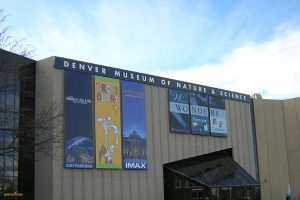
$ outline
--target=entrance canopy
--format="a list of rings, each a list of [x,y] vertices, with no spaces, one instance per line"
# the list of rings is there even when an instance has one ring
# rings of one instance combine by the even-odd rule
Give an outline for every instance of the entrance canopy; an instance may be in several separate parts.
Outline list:
[[[255,186],[259,186],[258,182],[249,174],[236,162],[232,159],[231,154],[231,149],[229,150],[225,150],[203,155],[170,163],[164,165],[165,168],[171,170],[200,183],[209,187],[240,187]]]

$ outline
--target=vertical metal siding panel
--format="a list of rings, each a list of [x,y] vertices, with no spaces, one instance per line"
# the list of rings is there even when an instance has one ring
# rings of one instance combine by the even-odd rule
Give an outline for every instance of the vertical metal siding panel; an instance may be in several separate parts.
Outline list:
[[[153,163],[153,167],[154,189],[155,195],[158,199],[160,196],[160,194],[158,192],[158,187],[160,186],[158,178],[159,174],[159,164],[161,161],[160,136],[159,115],[159,108],[158,103],[159,105],[158,96],[158,87],[152,87],[152,106],[153,132],[153,158],[154,156]]]
[[[83,185],[82,182],[82,169],[77,169],[75,170],[76,169],[72,170],[73,182],[72,181],[73,187],[73,192],[72,190],[73,194],[73,199],[76,200],[81,200],[83,199],[82,192]]]
[[[214,140],[214,148],[215,146],[214,151],[218,151],[221,150],[221,140],[225,138],[219,137],[215,137],[213,138]]]
[[[149,199],[147,197],[147,189],[148,191],[147,182],[147,175],[146,177],[147,172],[145,171],[140,171],[138,172],[140,189],[139,192],[139,200],[145,200]]]
[[[103,183],[102,181],[103,187],[103,200],[111,200],[112,196],[112,179],[111,172],[112,174],[111,170],[107,169],[108,170],[104,170],[103,177]]]
[[[227,146],[228,148],[232,148],[233,147],[232,140],[233,135],[232,132],[234,122],[235,122],[233,117],[234,117],[233,113],[234,113],[232,109],[231,111],[231,106],[230,106],[232,103],[232,101],[228,101],[226,102],[226,106],[228,121],[228,131]]]
[[[216,148],[215,145],[215,138],[216,137],[212,136],[208,138],[209,150],[209,152],[214,152]]]
[[[183,139],[182,144],[183,142],[183,158],[189,158],[190,156],[190,145],[189,141],[190,143],[189,138],[190,134],[185,134],[187,135],[184,135],[182,139]]]
[[[285,117],[287,148],[288,153],[289,173],[290,182],[292,191],[293,191],[293,195],[298,196],[300,196],[300,186],[299,182],[300,178],[300,144],[300,136],[299,132],[300,126],[299,128],[300,121],[299,123],[300,117],[300,107],[299,98],[295,99],[293,99],[284,101],[284,105],[285,111],[284,113]]]
[[[280,195],[281,193],[280,199],[284,199],[287,191],[287,187],[289,180],[288,163],[286,146],[285,131],[283,113],[283,105],[282,101],[275,101],[273,102],[275,121],[275,125],[274,123],[275,128],[275,132],[277,140],[276,148],[277,150],[277,158],[279,166],[278,174],[279,176],[280,182]]]
[[[196,153],[197,151],[197,139],[198,137],[202,137],[203,136],[190,135],[189,139],[190,151],[189,149],[190,153],[190,157],[194,157],[198,154]]]
[[[93,188],[93,198],[94,200],[99,199],[102,197],[102,175],[101,170],[97,170],[93,169],[92,172],[93,180],[91,188],[92,186]]]
[[[63,167],[62,172],[63,170],[62,185],[61,192],[62,192],[61,196],[62,200],[71,200],[73,199],[72,194],[72,175],[71,170],[65,170]]]
[[[202,143],[202,147],[200,152],[199,153],[205,154],[210,152],[210,146],[209,137],[211,136],[205,136],[204,138],[203,136]]]
[[[293,150],[298,148],[299,139],[298,137],[297,128],[298,130],[297,123],[297,117],[296,112],[295,99],[290,99],[292,100],[286,100],[283,102],[284,108],[285,123],[286,133],[287,149],[289,150]]]
[[[278,176],[277,175],[278,171],[278,167],[276,149],[276,145],[277,143],[276,138],[274,125],[275,123],[274,116],[274,112],[273,101],[269,100],[265,100],[264,102],[265,114],[266,128],[266,132],[268,147],[268,152],[269,168],[270,178],[271,196],[272,200],[280,197],[280,186],[278,182],[280,181]]]
[[[44,60],[37,62],[36,69],[36,102],[35,106],[36,116],[46,107],[50,106],[52,102],[53,89],[53,80],[54,76],[52,76],[53,70],[54,72],[53,65],[53,58],[49,58]],[[56,192],[53,187],[53,179],[54,181],[53,172],[53,159],[49,157],[44,157],[37,152],[36,153],[35,157],[37,160],[35,166],[35,172],[34,183],[35,181],[34,190],[35,190],[34,195],[35,199],[43,199],[48,200],[53,199],[54,192]],[[49,148],[51,148],[49,144]]]
[[[290,174],[290,179],[291,189],[293,193],[294,196],[296,197],[300,196],[299,180],[300,178],[300,151],[298,150],[292,150],[288,151],[289,166]]]
[[[152,86],[145,85],[145,92],[146,116],[147,140],[147,159],[148,163],[147,176],[147,196],[148,200],[156,200],[155,189],[154,174],[155,176],[154,169],[154,150],[153,137],[154,133],[153,128],[153,114],[152,104],[153,106],[152,99],[152,95],[153,97],[152,90]]]
[[[244,138],[245,137],[244,126],[245,126],[244,121],[243,114],[240,102],[236,102],[236,108],[238,109],[238,113],[237,134],[236,132],[238,139],[239,143],[238,144],[238,151],[239,163],[245,170],[246,168],[246,160],[244,152],[245,145]]]
[[[245,115],[243,111],[243,107],[241,103],[242,102],[236,102],[236,106],[238,107],[239,113],[239,122],[238,126],[239,128],[237,132],[237,134],[239,138],[240,144],[239,151],[239,155],[242,159],[240,163],[241,166],[247,171],[248,171],[248,167],[247,163],[248,157],[247,157],[245,152],[247,149],[247,142],[245,142],[246,140],[246,132],[245,125],[246,127],[245,119]]]
[[[299,171],[300,167],[300,98],[296,98],[298,99],[295,99],[296,103],[296,107],[297,123],[297,127],[298,127],[297,131],[298,143],[297,148],[294,153],[295,155],[294,163],[293,165],[295,169],[295,175],[293,176],[294,190],[295,195],[297,195],[297,197],[300,197],[300,169]]]
[[[129,171],[127,170],[123,170],[121,174],[121,185],[122,189],[121,187],[122,200],[131,200],[130,197],[130,184]]]
[[[92,170],[88,170],[84,169],[83,172],[83,185],[82,189],[83,195],[82,195],[84,200],[92,200],[92,186],[91,188],[92,182]]]
[[[253,135],[255,130],[253,130],[252,124],[251,111],[250,104],[245,104],[245,109],[247,125],[247,129],[248,151],[249,161],[250,169],[250,173],[256,180],[256,169],[255,162],[256,164],[254,153],[254,148],[256,148],[254,145],[254,139]]]
[[[230,117],[231,121],[230,122],[230,128],[231,142],[233,150],[232,149],[233,153],[232,151],[233,155],[233,157],[237,162],[236,156],[237,158],[238,152],[238,145],[236,133],[237,132],[236,129],[237,129],[236,126],[236,115],[235,106],[233,101],[230,101],[229,103]]]
[[[279,164],[279,169],[278,173],[280,181],[280,195],[281,193],[280,199],[285,199],[287,191],[287,189],[289,182],[288,160],[287,151],[285,150],[279,150],[277,151],[278,161],[277,161]]]
[[[161,157],[161,153],[162,149],[161,150],[160,131],[160,117],[159,113],[160,109],[159,94],[159,88],[157,87],[153,87],[152,90],[152,96],[153,122],[153,132],[154,130],[153,137],[154,157],[154,168],[155,188],[155,192],[156,194],[158,199],[162,198],[163,196],[163,182],[162,177],[163,177]]]
[[[236,125],[235,123],[236,130],[235,135],[237,142],[237,155],[233,158],[243,167],[244,167],[244,163],[243,150],[242,152],[243,147],[242,134],[241,129],[242,131],[241,122],[241,113],[239,105],[236,102],[234,107],[235,109],[235,113]]]
[[[112,199],[120,200],[121,198],[122,189],[121,178],[121,172],[122,174],[121,170],[112,170],[112,189],[111,187],[112,193],[111,191],[112,195]],[[119,192],[116,192],[117,191]]]
[[[283,103],[284,109],[284,113],[286,133],[287,151],[288,155],[289,175],[289,180],[291,185],[291,189],[295,192],[296,188],[295,189],[296,182],[294,177],[298,175],[297,174],[295,167],[296,162],[295,162],[299,156],[294,156],[294,154],[298,147],[298,132],[297,134],[298,128],[298,124],[295,99],[288,99],[290,100],[285,100]],[[299,172],[299,167],[298,170]]]
[[[243,144],[244,148],[240,151],[243,151],[244,161],[244,168],[250,175],[251,173],[251,163],[253,163],[253,160],[250,160],[250,154],[249,156],[250,150],[250,143],[252,143],[252,138],[250,137],[249,124],[249,118],[247,118],[247,115],[249,115],[246,110],[246,106],[250,104],[246,104],[241,102],[239,104],[240,106],[242,118],[242,129],[240,133],[238,134],[242,135]]]
[[[165,88],[161,88],[160,87],[158,96],[159,100],[159,106],[160,104],[159,110],[160,128],[160,141],[162,152],[161,151],[162,157],[162,161],[161,159],[162,164],[165,163],[169,162],[169,153],[168,151],[169,147],[168,134],[169,136],[168,125],[168,104],[167,89]]]
[[[275,132],[277,140],[277,149],[284,150],[286,150],[286,145],[285,130],[284,124],[283,109],[283,105],[282,101],[274,101],[273,104],[274,108],[275,126]]]
[[[186,134],[174,133],[175,139],[176,143],[175,141],[176,149],[176,160],[180,160],[181,159],[185,156],[182,155],[184,155],[183,150],[183,136]]]
[[[263,100],[255,100],[254,98],[254,105],[255,123],[256,127],[257,145],[258,162],[259,166],[259,173],[260,177],[261,191],[262,199],[265,200],[271,200],[271,191],[269,179],[269,162],[267,158],[268,158],[268,153],[267,151],[268,147],[265,131],[265,126],[266,126],[265,122],[264,105]]]
[[[63,168],[60,166],[63,166],[63,154],[64,156],[63,148],[61,148],[64,144],[63,145],[63,141],[59,141],[59,143],[53,144],[53,152],[52,150],[53,156],[53,164],[52,162],[53,168],[53,199],[57,199],[58,200],[62,198],[62,188],[63,176],[62,172]],[[53,77],[53,95],[52,99],[56,104],[56,106],[60,106],[61,111],[63,111],[64,99],[64,86],[63,88],[64,80],[64,72],[60,70],[53,70],[52,79]],[[61,123],[61,119],[58,119],[53,121],[53,133],[54,137],[63,138],[63,135],[64,133],[60,131],[63,130],[63,124]]]
[[[139,198],[139,186],[137,172],[136,170],[131,170],[129,171],[130,181],[130,199],[133,200],[138,200]]]
[[[204,137],[196,137],[195,139],[195,143],[196,147],[195,150],[196,150],[195,154],[196,156],[202,154],[203,150],[203,144],[204,138],[207,136],[202,136]]]

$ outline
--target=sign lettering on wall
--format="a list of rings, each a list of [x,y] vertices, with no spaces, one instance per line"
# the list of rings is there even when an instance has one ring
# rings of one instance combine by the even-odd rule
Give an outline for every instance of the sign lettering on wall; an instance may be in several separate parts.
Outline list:
[[[94,159],[93,136],[92,103],[92,76],[88,74],[79,73],[68,71],[64,72],[64,107],[65,131],[64,136],[65,140],[64,147],[64,166],[67,168],[93,168]]]
[[[144,85],[139,83],[132,82],[126,81],[121,81],[122,91],[122,117],[123,151],[123,169],[147,169],[147,160],[146,137],[146,130],[145,107],[145,102]]]
[[[103,77],[95,76],[94,88],[95,104],[95,144],[96,154],[95,156],[96,168],[121,169],[122,167],[122,153],[121,130],[121,121],[120,82],[120,80]]]
[[[201,85],[197,84],[180,81],[161,77],[157,76],[120,69],[111,67],[78,61],[59,57],[55,57],[55,68],[59,69],[75,71],[80,72],[87,73],[99,76],[101,76],[123,80],[125,80],[163,87],[191,92],[193,93],[197,93],[220,97],[233,100],[245,102],[250,103],[250,96],[248,95],[230,91]]]

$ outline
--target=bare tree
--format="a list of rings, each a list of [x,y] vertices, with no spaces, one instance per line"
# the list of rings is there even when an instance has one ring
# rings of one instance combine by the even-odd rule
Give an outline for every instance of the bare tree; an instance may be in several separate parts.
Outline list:
[[[61,144],[62,138],[57,136],[61,134],[53,134],[53,123],[57,123],[62,122],[63,113],[55,103],[49,107],[46,108],[36,116],[35,109],[35,61],[29,58],[34,55],[35,51],[30,45],[24,45],[25,39],[17,40],[10,36],[10,27],[5,24],[8,16],[0,8],[0,156],[22,159],[35,159],[34,153],[39,151],[39,155],[46,156],[52,155],[52,144],[56,143]]]
[[[57,128],[53,129],[53,126],[64,127],[59,123],[63,123],[63,113],[59,105],[54,103],[38,113],[35,113],[35,61],[31,59],[36,51],[29,45],[24,45],[25,39],[17,40],[10,36],[11,29],[6,23],[8,15],[7,16],[1,8],[0,11],[0,200],[6,192],[13,192],[18,191],[24,194],[23,199],[33,199],[34,173],[34,162],[40,158],[36,156],[36,152],[42,157],[53,155],[53,145],[57,146],[62,144],[61,130]],[[53,133],[54,129],[60,133]]]

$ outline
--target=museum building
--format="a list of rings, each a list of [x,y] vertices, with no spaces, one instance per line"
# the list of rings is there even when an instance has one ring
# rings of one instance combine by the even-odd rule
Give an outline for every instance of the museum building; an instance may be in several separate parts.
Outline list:
[[[276,100],[262,99],[259,94],[254,96],[212,87],[136,72],[60,57],[51,57],[38,61],[27,59],[0,49],[1,69],[1,95],[0,99],[1,113],[0,133],[1,138],[0,185],[0,199],[22,199],[69,200],[73,199],[92,200],[133,200],[137,199],[154,200],[160,199],[170,200],[189,199],[193,200],[252,199],[285,199],[289,191],[295,199],[300,198],[300,99]],[[45,135],[50,136],[51,143],[44,142],[41,150],[37,141],[44,141]],[[21,135],[34,135],[34,141]],[[45,123],[47,118],[51,119],[51,125]]]

